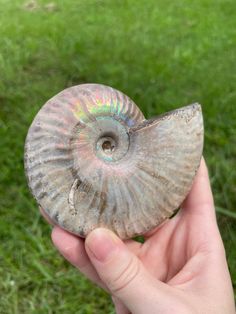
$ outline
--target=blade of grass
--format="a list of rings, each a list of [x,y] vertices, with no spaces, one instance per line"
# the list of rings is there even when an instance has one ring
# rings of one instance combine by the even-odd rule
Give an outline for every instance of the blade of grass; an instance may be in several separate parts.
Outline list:
[[[220,214],[222,214],[231,218],[232,218],[236,219],[236,213],[230,210],[225,209],[220,207],[216,207],[216,212]]]

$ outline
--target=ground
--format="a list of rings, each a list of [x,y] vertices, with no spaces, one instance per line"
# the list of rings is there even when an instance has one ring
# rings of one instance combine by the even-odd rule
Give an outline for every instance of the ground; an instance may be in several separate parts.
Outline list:
[[[219,226],[225,244],[227,257],[234,287],[236,283],[236,138],[236,61],[236,21],[235,16],[236,4],[235,0],[200,0],[196,1],[184,0],[96,0],[40,1],[0,0],[0,196],[0,236],[1,240],[0,253],[0,306],[2,314],[21,313],[113,313],[113,309],[109,296],[91,284],[61,257],[52,246],[50,239],[51,228],[40,217],[36,204],[29,192],[24,174],[23,163],[24,140],[29,126],[34,116],[45,101],[64,88],[76,84],[90,82],[107,84],[125,92],[139,105],[147,118],[196,101],[202,104],[205,128],[204,155],[208,164],[215,201]]]

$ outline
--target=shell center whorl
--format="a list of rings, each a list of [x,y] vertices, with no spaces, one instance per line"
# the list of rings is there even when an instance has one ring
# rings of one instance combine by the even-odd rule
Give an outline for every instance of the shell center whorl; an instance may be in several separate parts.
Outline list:
[[[97,120],[97,126],[100,130],[99,135],[96,141],[95,146],[95,153],[97,157],[101,159],[105,162],[112,162],[120,160],[127,152],[129,148],[129,136],[128,131],[125,125],[119,121],[113,118],[109,117],[104,117]]]
[[[104,136],[99,139],[97,143],[97,149],[102,149],[104,153],[105,154],[110,155],[114,152],[117,147],[117,143],[115,139],[109,136]]]
[[[110,134],[102,136],[98,139],[98,140],[96,144],[96,155],[101,159],[107,161],[112,161],[115,154],[117,148],[119,148],[118,145],[117,139],[114,135]]]

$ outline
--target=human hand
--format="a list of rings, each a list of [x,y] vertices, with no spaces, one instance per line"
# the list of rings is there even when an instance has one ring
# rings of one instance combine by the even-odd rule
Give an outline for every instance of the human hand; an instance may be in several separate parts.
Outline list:
[[[111,231],[99,228],[91,232],[85,240],[77,237],[55,226],[52,233],[53,242],[63,256],[91,280],[112,294],[117,314],[150,314],[154,313],[169,314],[231,314],[235,313],[233,294],[230,277],[228,270],[224,249],[217,225],[212,195],[206,166],[203,159],[190,193],[177,214],[149,233],[145,234],[145,243],[141,244],[132,240],[122,241]]]

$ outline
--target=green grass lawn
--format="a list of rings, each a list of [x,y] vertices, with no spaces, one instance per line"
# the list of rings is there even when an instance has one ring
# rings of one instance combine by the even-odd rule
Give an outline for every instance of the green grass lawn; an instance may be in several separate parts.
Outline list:
[[[202,104],[205,123],[205,143],[204,154],[208,164],[217,208],[217,217],[226,249],[228,261],[234,286],[236,291],[236,114],[236,0],[174,0],[83,0],[54,1],[55,7],[47,7],[47,1],[39,1],[37,5],[25,5],[25,1],[7,0],[0,0],[0,187],[0,310],[1,314],[23,313],[113,313],[113,308],[109,297],[85,279],[56,252],[50,241],[50,226],[45,223],[40,216],[37,207],[28,190],[23,169],[23,157],[24,141],[28,128],[34,116],[47,99],[66,87],[80,83],[91,82],[107,84],[123,91],[133,99],[148,117],[197,101]]]

